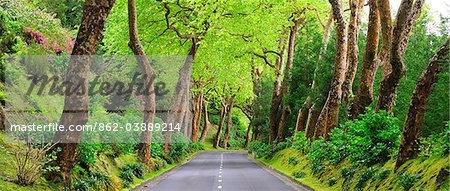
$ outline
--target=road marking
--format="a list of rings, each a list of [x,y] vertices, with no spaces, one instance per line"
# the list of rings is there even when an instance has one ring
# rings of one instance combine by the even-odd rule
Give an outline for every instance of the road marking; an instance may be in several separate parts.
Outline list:
[[[218,180],[218,182],[222,182],[222,180]]]
[[[223,175],[219,175],[219,178],[223,177],[221,176]]]
[[[218,186],[218,189],[222,189],[222,186]]]

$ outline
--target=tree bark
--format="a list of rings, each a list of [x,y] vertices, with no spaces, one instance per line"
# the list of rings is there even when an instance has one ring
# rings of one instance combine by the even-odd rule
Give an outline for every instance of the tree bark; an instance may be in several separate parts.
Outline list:
[[[220,120],[217,132],[214,143],[213,147],[217,149],[219,146],[220,141],[223,127],[225,119],[225,118],[227,111],[227,107],[226,103],[225,96],[221,102]]]
[[[396,24],[393,31],[393,35],[390,53],[390,58],[389,62],[390,66],[390,71],[383,71],[389,73],[384,75],[385,77],[382,81],[380,86],[378,99],[377,104],[376,111],[382,110],[386,110],[388,113],[392,113],[393,101],[394,103],[397,88],[400,80],[404,74],[406,70],[406,68],[402,59],[406,48],[410,33],[411,29],[421,10],[424,2],[424,0],[417,0],[414,4],[414,0],[402,0],[398,13],[397,12]]]
[[[202,111],[203,110],[202,105],[203,107],[203,93],[201,92],[197,93],[197,94],[192,102],[193,109],[192,126],[192,130],[191,139],[193,142],[197,142],[198,140],[198,132],[200,128],[200,124]]]
[[[284,132],[288,115],[291,113],[291,110],[289,106],[285,106],[282,113],[279,124],[278,135],[277,133],[278,142],[283,142],[285,139]]]
[[[448,39],[445,44],[438,51],[431,60],[428,66],[422,74],[418,80],[413,93],[404,127],[402,133],[402,137],[396,162],[395,169],[397,169],[407,160],[418,155],[419,150],[419,146],[418,142],[420,137],[420,132],[426,110],[428,100],[432,92],[435,85],[439,78],[438,75],[442,70],[444,68],[448,68],[450,62],[450,58],[449,51],[450,42]]]
[[[392,22],[390,6],[389,0],[378,0],[378,4],[380,19],[382,35],[382,47],[379,55],[377,59],[378,59],[378,66],[383,66],[382,80],[384,80],[391,70],[390,64],[385,64],[390,61],[390,53],[392,42],[392,28],[393,30]]]
[[[328,97],[316,123],[316,127],[315,137],[317,138],[323,136],[326,141],[328,138],[328,134],[332,128],[337,127],[338,119],[339,107],[342,95],[342,84],[344,83],[347,66],[346,60],[347,50],[347,39],[346,26],[345,19],[343,13],[342,2],[339,0],[330,0],[332,7],[334,17],[336,24],[336,35],[337,37],[336,46],[335,65],[333,77]]]
[[[192,67],[195,57],[199,45],[196,38],[191,38],[192,44],[187,57],[182,68],[179,71],[179,77],[176,88],[174,93],[173,100],[170,112],[167,116],[168,118],[165,123],[171,123],[175,125],[177,124],[182,125],[182,124],[186,109],[184,106],[188,100],[189,94],[189,86]],[[170,153],[171,132],[167,131],[165,134],[165,140],[164,149],[165,153]]]
[[[81,84],[81,94],[76,93],[65,96],[64,105],[64,109],[60,120],[60,124],[66,127],[70,125],[85,125],[88,119],[88,107],[89,99],[87,90],[88,86],[88,79],[89,71],[92,61],[91,55],[95,54],[100,34],[103,30],[106,19],[115,2],[114,0],[86,0],[84,6],[83,15],[68,67],[68,71],[66,77],[66,81],[76,84]],[[77,147],[82,135],[82,131],[78,131],[67,133],[59,131],[55,134],[54,140],[61,149],[57,154],[59,166],[63,175],[65,188],[73,190],[71,179],[71,173],[75,163],[75,156]]]
[[[369,12],[369,19],[367,36],[366,41],[366,45],[360,76],[357,93],[352,105],[349,117],[354,120],[358,115],[364,113],[366,107],[371,106],[373,99],[373,86],[375,74],[377,67],[377,54],[378,50],[379,28],[380,19],[379,18],[379,11],[377,3],[377,0],[369,0],[370,11]]]
[[[231,130],[232,124],[232,111],[234,104],[235,95],[232,95],[232,96],[229,103],[228,114],[228,119],[226,129],[224,134],[223,147],[223,148],[227,149],[228,146],[229,134]]]
[[[315,94],[317,90],[317,83],[319,63],[321,63],[322,59],[322,55],[326,52],[328,45],[331,27],[333,22],[333,13],[334,12],[330,11],[327,22],[324,28],[322,43],[322,46],[318,58],[318,62],[315,62],[313,79],[311,87],[311,93],[306,99],[302,107],[299,111],[297,118],[296,127],[297,132],[305,126],[305,133],[311,137],[313,136],[314,130],[315,122],[311,123],[311,121],[316,121],[318,115],[312,115],[317,113],[317,108],[313,110],[314,102],[311,95]]]
[[[342,97],[344,102],[347,103],[349,102],[349,97],[352,93],[353,85],[356,74],[358,62],[358,57],[359,51],[358,46],[359,26],[361,22],[361,15],[364,4],[364,0],[349,0],[350,10],[350,19],[348,27],[348,39],[347,66],[346,79],[342,87]]]
[[[201,143],[204,143],[205,140],[208,132],[209,130],[209,126],[210,126],[208,110],[208,105],[207,101],[203,100],[203,104],[204,120],[204,127],[202,131],[201,137],[200,139]]]
[[[135,0],[128,0],[128,6],[129,28],[129,41],[128,45],[133,52],[136,58],[138,64],[142,71],[144,75],[144,86],[147,91],[148,92],[144,92],[143,98],[144,102],[143,119],[143,124],[151,124],[154,122],[155,112],[155,95],[153,83],[154,79],[154,72],[153,68],[152,68],[139,39],[137,24],[136,4]],[[152,131],[143,131],[141,135],[141,141],[138,146],[139,154],[139,158],[141,162],[147,166],[150,163],[151,153]]]

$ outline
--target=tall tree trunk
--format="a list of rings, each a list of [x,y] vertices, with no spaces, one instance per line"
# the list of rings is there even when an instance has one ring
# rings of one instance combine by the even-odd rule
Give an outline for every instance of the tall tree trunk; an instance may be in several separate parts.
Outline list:
[[[319,63],[321,63],[322,59],[322,55],[326,52],[331,28],[333,21],[333,13],[334,12],[330,11],[327,22],[324,28],[322,44],[318,58],[318,62],[315,63],[314,68],[314,72],[313,79],[311,87],[311,93],[306,99],[302,107],[299,111],[297,118],[296,127],[296,131],[302,130],[305,125],[305,133],[310,136],[306,137],[312,137],[314,133],[315,122],[309,123],[316,120],[318,115],[313,115],[313,113],[317,113],[317,109],[313,108],[314,102],[311,94],[314,95],[317,90],[317,84]],[[313,125],[307,125],[311,123]]]
[[[100,34],[103,30],[106,19],[115,2],[114,0],[85,0],[84,9],[81,23],[68,67],[68,71],[66,77],[66,81],[76,84],[83,82],[81,87],[82,94],[77,93],[65,96],[64,105],[64,109],[59,123],[64,126],[75,125],[85,125],[88,119],[88,107],[89,99],[87,90],[88,86],[88,79],[89,71],[92,61],[91,55],[95,54]],[[66,189],[73,190],[71,179],[71,173],[75,163],[75,156],[77,147],[82,135],[82,131],[66,132],[58,131],[55,135],[54,142],[58,142],[58,146],[62,149],[57,154],[59,164],[64,180]]]
[[[182,68],[179,71],[179,77],[176,88],[174,93],[172,105],[169,113],[167,117],[166,123],[171,123],[175,125],[179,124],[181,127],[186,110],[185,105],[188,100],[189,96],[189,89],[190,79],[192,67],[198,47],[199,46],[197,38],[191,38],[192,44],[187,57]],[[170,153],[171,132],[167,131],[165,134],[165,140],[164,149],[165,153]]]
[[[402,59],[408,42],[411,29],[421,10],[423,6],[424,0],[417,0],[414,4],[414,0],[402,0],[400,7],[398,11],[396,20],[396,24],[393,31],[393,35],[390,53],[390,59],[388,63],[390,64],[390,71],[387,70],[383,72],[389,74],[384,74],[385,78],[382,81],[380,86],[378,100],[377,104],[376,111],[382,110],[386,110],[388,113],[392,113],[393,101],[394,103],[397,88],[400,80],[404,74],[406,70],[406,68]]]
[[[232,111],[234,104],[235,95],[232,95],[229,103],[228,114],[228,119],[226,129],[224,134],[223,147],[224,148],[226,149],[228,146],[229,134],[231,130],[232,124]]]
[[[378,0],[378,4],[380,19],[382,35],[382,47],[380,53],[378,57],[378,66],[383,66],[382,80],[384,80],[391,70],[390,67],[392,66],[389,64],[385,64],[390,61],[390,53],[392,42],[392,28],[393,30],[392,22],[390,6],[389,0]]]
[[[448,39],[445,44],[438,51],[431,60],[428,66],[421,76],[418,80],[413,93],[411,100],[409,109],[405,123],[402,133],[402,137],[396,162],[395,169],[397,169],[407,160],[411,158],[416,156],[419,151],[419,147],[418,143],[420,136],[420,131],[425,113],[427,105],[428,100],[438,79],[438,75],[442,70],[444,68],[448,68],[450,61],[450,57],[449,50],[450,42]]]
[[[201,138],[200,139],[201,143],[205,143],[204,142],[208,133],[210,124],[209,119],[208,109],[208,105],[207,101],[203,100],[203,104],[204,120],[204,127],[201,134]]]
[[[364,0],[349,0],[350,10],[350,20],[348,26],[348,39],[347,66],[346,79],[343,85],[342,90],[342,95],[343,101],[347,104],[349,101],[349,97],[352,93],[353,85],[356,74],[358,62],[358,57],[359,51],[358,46],[359,26],[361,22],[361,15],[364,4]]]
[[[294,25],[290,27],[289,39],[288,44],[288,57],[284,72],[283,81],[282,80],[281,91],[279,96],[280,102],[284,97],[284,96],[288,94],[289,90],[288,89],[288,84],[290,81],[291,77],[290,70],[292,67],[294,59],[295,50],[295,46],[298,35],[298,30],[300,26],[304,21],[305,19],[301,17],[303,13],[304,10],[297,12],[298,18],[294,20],[293,19]],[[279,141],[285,139],[279,135],[283,135],[283,132],[279,132],[279,131],[284,129],[285,121],[288,116],[291,112],[290,108],[287,106],[285,106],[282,112],[281,118],[279,122],[279,123],[277,136]]]
[[[202,111],[203,101],[203,93],[201,92],[197,93],[197,94],[192,102],[193,109],[192,126],[192,130],[191,139],[193,142],[197,142],[198,138],[198,132],[200,128],[200,124]]]
[[[318,106],[319,102],[318,104],[319,101],[315,101],[318,103],[314,103],[311,107],[308,112],[308,117],[305,126],[305,136],[308,138],[310,138],[314,136],[316,129],[315,129],[317,121],[321,111],[320,109],[322,109]]]
[[[327,141],[329,131],[333,128],[337,126],[338,120],[339,109],[342,93],[342,85],[345,79],[345,75],[347,67],[346,59],[347,51],[347,39],[346,26],[345,19],[343,13],[342,2],[339,0],[330,0],[336,25],[336,35],[337,37],[336,46],[335,65],[333,77],[328,97],[316,123],[316,127],[315,137],[323,136]]]
[[[377,68],[377,54],[378,50],[379,28],[379,11],[377,3],[377,0],[369,0],[370,11],[369,12],[369,19],[367,36],[366,41],[366,46],[361,70],[357,93],[350,110],[350,118],[354,119],[360,114],[364,113],[365,107],[367,107],[372,103],[373,99],[373,86],[375,74]]]
[[[285,128],[287,120],[288,115],[291,113],[291,110],[289,106],[285,106],[282,112],[282,113],[279,124],[278,135],[277,133],[278,142],[283,142],[285,140],[284,133]]]
[[[151,124],[154,122],[155,112],[155,95],[153,83],[154,79],[154,72],[153,68],[152,68],[139,39],[137,24],[136,4],[135,0],[128,0],[128,7],[129,29],[129,41],[128,45],[134,54],[138,64],[142,71],[144,75],[144,85],[146,91],[143,95],[144,104],[143,117],[143,124]],[[141,135],[141,141],[138,146],[139,150],[139,158],[141,162],[147,166],[150,163],[151,153],[152,131],[143,131]]]
[[[250,123],[249,124],[247,128],[246,140],[245,141],[244,148],[248,148],[251,138],[251,133],[253,125]]]
[[[277,132],[276,133],[277,127],[278,113],[281,102],[280,94],[281,92],[281,88],[283,69],[284,59],[286,50],[285,41],[285,35],[287,34],[287,30],[283,31],[282,36],[279,41],[278,49],[280,50],[280,54],[275,63],[275,76],[276,74],[273,90],[270,109],[269,110],[269,144],[271,144],[274,140],[276,136]]]
[[[6,126],[5,122],[6,123],[4,111],[3,106],[2,104],[0,107],[0,131],[2,130],[6,130]]]
[[[214,143],[214,148],[218,148],[220,143],[221,136],[224,123],[226,114],[227,112],[227,108],[225,96],[221,102],[220,120],[217,132]]]

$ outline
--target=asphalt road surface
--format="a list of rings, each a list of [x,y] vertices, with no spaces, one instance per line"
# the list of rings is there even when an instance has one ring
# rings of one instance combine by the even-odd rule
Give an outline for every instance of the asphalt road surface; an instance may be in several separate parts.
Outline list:
[[[249,159],[246,152],[204,152],[199,154],[190,161],[169,173],[165,177],[161,177],[160,180],[150,180],[154,183],[145,183],[136,190],[155,191],[241,191],[291,191],[300,189],[295,189]]]

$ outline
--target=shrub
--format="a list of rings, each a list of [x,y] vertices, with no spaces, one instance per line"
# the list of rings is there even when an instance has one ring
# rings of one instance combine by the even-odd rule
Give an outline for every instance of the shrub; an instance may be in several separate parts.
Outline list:
[[[420,141],[421,145],[420,146],[420,155],[429,157],[430,156],[448,156],[450,153],[450,121],[446,122],[446,127],[442,133],[431,135],[430,136],[426,138],[422,138]]]
[[[93,184],[93,185],[90,186],[95,189],[93,190],[114,190],[114,187],[113,182],[110,177],[106,174],[97,172],[92,172],[89,178],[92,180]]]
[[[171,147],[169,155],[172,160],[173,160],[172,162],[176,163],[182,161],[187,155],[187,145],[184,143],[174,143],[170,145],[172,146]]]
[[[348,190],[349,184],[353,178],[356,170],[355,167],[345,167],[341,169],[341,175],[344,179],[344,181],[342,187],[344,190]]]
[[[358,116],[361,118],[353,121],[347,121],[345,124],[338,128],[333,129],[330,137],[329,150],[331,150],[331,154],[339,154],[335,157],[330,157],[333,159],[339,159],[348,155],[348,158],[353,164],[370,166],[371,165],[389,160],[390,156],[397,148],[399,144],[399,137],[400,133],[398,125],[398,119],[389,115],[387,112],[383,111],[376,113],[371,109],[367,107],[366,114]]]
[[[34,183],[46,170],[45,166],[56,159],[55,151],[49,154],[45,153],[52,148],[55,144],[42,144],[24,143],[18,140],[17,139],[17,143],[11,145],[11,150],[14,157],[12,162],[13,162],[16,171],[17,179],[17,184],[25,186],[30,185]],[[52,168],[48,170],[53,170]],[[59,168],[55,169],[58,170]]]
[[[139,163],[130,163],[132,164],[127,164],[120,170],[124,171],[128,171],[132,172],[133,175],[138,178],[142,178],[144,176],[145,172],[145,168],[143,164]]]
[[[84,180],[76,180],[73,185],[74,189],[78,191],[89,191],[90,189],[89,183]]]
[[[77,150],[79,159],[81,164],[86,166],[90,166],[96,163],[96,156],[101,149],[101,144],[79,144]]]
[[[202,150],[204,150],[204,145],[200,142],[190,142],[188,145],[188,152],[192,152],[190,153]]]
[[[386,179],[392,171],[393,170],[387,169],[385,169],[381,171],[375,175],[374,179],[377,180],[381,181],[382,180]]]
[[[312,164],[311,169],[314,175],[320,172],[324,169],[325,166],[324,161],[328,152],[326,150],[327,146],[327,142],[324,141],[323,138],[322,138],[315,140],[311,145],[311,149],[307,156],[308,159],[311,163]]]
[[[271,146],[267,144],[260,141],[252,141],[250,144],[249,151],[255,152],[256,153],[256,157],[259,158],[268,156],[271,149]]]
[[[128,187],[130,186],[133,181],[135,177],[132,171],[131,170],[127,170],[121,169],[119,176],[122,180],[123,187],[127,188]]]
[[[306,176],[306,173],[302,171],[295,171],[295,173],[294,171],[292,175],[296,178],[302,178]]]
[[[361,190],[363,189],[365,184],[368,180],[372,178],[378,169],[375,167],[370,167],[366,169],[361,171],[359,175],[359,177],[355,186],[355,187],[357,190]]]
[[[297,132],[294,136],[294,144],[291,146],[295,149],[300,151],[304,153],[308,152],[309,149],[308,148],[310,141],[305,135],[305,132]]]
[[[152,143],[151,146],[151,157],[154,158],[161,157],[159,158],[163,157],[164,154],[163,147],[161,144]]]
[[[288,160],[288,164],[293,165],[294,165],[294,166],[298,164],[298,159],[295,157],[289,157]]]
[[[421,174],[413,174],[405,172],[397,177],[397,181],[400,186],[406,191],[410,190],[414,185],[422,176]]]
[[[336,178],[333,177],[331,178],[327,181],[327,185],[331,187],[332,186],[336,184],[337,182]]]

